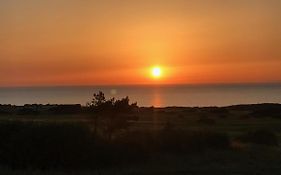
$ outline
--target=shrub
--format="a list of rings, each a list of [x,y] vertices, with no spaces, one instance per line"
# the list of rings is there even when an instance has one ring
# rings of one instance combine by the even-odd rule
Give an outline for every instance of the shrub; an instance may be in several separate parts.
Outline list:
[[[137,103],[134,103],[130,104],[129,101],[129,97],[122,98],[121,100],[116,100],[115,98],[107,99],[105,97],[104,93],[100,91],[100,92],[94,94],[93,97],[92,101],[89,105],[90,111],[92,111],[94,115],[94,125],[95,133],[96,135],[99,127],[102,130],[104,135],[108,135],[106,136],[110,141],[112,137],[116,132],[126,129],[129,125],[129,120],[137,119],[136,114],[138,112],[138,108]]]

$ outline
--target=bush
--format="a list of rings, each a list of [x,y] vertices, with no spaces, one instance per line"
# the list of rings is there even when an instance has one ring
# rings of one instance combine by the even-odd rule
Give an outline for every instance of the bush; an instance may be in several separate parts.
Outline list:
[[[90,111],[92,111],[94,115],[94,127],[96,135],[99,127],[102,130],[104,135],[107,135],[108,140],[111,140],[113,135],[117,132],[126,129],[129,125],[129,120],[137,119],[139,118],[135,115],[138,110],[138,108],[137,103],[134,103],[130,104],[129,101],[130,101],[128,96],[119,100],[114,99],[116,98],[106,99],[106,98],[103,92],[94,93],[92,101],[89,104]]]

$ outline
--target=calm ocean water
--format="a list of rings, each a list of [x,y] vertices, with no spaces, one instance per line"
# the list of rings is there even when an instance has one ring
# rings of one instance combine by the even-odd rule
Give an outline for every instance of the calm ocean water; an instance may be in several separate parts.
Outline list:
[[[132,102],[138,102],[139,106],[153,106],[157,107],[176,106],[223,106],[239,104],[266,103],[281,103],[281,84],[261,84],[259,85],[178,85],[148,86],[97,86],[89,87],[91,86],[75,87],[43,87],[21,88],[0,88],[0,104],[13,104],[17,105],[30,104],[79,104],[86,105],[86,103],[90,101],[94,92],[103,91],[107,97],[114,97],[119,98],[129,96]]]

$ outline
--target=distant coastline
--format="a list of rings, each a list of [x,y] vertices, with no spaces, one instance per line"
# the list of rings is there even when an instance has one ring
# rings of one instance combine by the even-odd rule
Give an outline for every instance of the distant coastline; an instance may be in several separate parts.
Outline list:
[[[102,91],[109,97],[121,98],[127,96],[129,96],[132,102],[138,102],[138,106],[148,107],[152,106],[156,107],[177,106],[202,106],[226,106],[242,104],[269,103],[281,103],[281,83],[272,83],[266,84],[243,84],[199,85],[125,85],[121,86],[117,85],[109,86],[76,86],[32,87],[26,87],[0,88],[0,104],[12,104],[16,105],[33,104],[80,104],[84,107],[87,102],[91,100],[93,93],[98,91]]]
[[[188,111],[206,111],[209,113],[216,113],[220,114],[230,110],[233,111],[250,111],[251,116],[255,117],[256,116],[271,116],[281,118],[281,104],[277,103],[264,103],[262,104],[244,104],[228,106],[220,107],[213,106],[211,107],[179,107],[175,106],[165,107],[140,107],[139,109],[144,111],[153,109],[158,110],[172,110],[185,109]],[[20,106],[10,104],[6,105],[0,104],[0,114],[11,115],[30,115],[53,114],[80,114],[84,113],[85,114],[89,113],[89,106],[82,106],[79,104],[27,104]]]

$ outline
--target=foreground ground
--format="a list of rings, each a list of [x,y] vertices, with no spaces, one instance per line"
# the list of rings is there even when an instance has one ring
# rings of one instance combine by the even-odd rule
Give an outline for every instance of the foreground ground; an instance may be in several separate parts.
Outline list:
[[[197,150],[193,147],[187,148],[191,150],[186,152],[176,151],[158,151],[154,148],[149,152],[149,157],[141,161],[134,161],[139,158],[135,156],[130,158],[132,163],[123,163],[87,170],[57,170],[49,169],[33,170],[13,168],[4,166],[1,169],[1,174],[13,175],[22,174],[54,175],[77,174],[88,175],[92,174],[103,175],[135,174],[138,175],[149,174],[176,174],[174,175],[188,174],[197,175],[202,174],[251,174],[281,174],[281,118],[280,105],[264,105],[251,105],[222,108],[179,108],[175,107],[167,108],[141,108],[139,111],[139,117],[138,121],[131,121],[129,127],[126,132],[138,131],[148,133],[152,135],[157,132],[166,130],[170,133],[176,133],[172,141],[168,140],[167,144],[171,144],[171,149],[185,149],[176,146],[184,143],[176,131],[187,132],[199,131],[205,133],[212,132],[225,134],[230,139],[229,146],[213,150],[212,146]],[[0,118],[1,123],[21,121],[35,123],[85,123],[90,126],[92,125],[92,115],[85,113],[64,115],[12,115],[2,114]],[[211,142],[220,145],[225,143],[220,140],[222,136],[217,137],[212,135],[208,137],[215,137],[215,142],[211,138]],[[146,144],[143,148],[149,148],[150,142],[138,141],[136,147],[140,144]],[[190,140],[196,146],[202,146],[201,140]],[[135,135],[135,137],[142,137],[142,135]],[[24,141],[15,143],[26,143],[25,139]],[[203,142],[206,143],[205,136],[204,136]],[[134,149],[131,147],[126,147],[126,149]],[[148,153],[145,149],[144,154]],[[168,134],[164,137],[170,137]],[[32,143],[36,141],[29,141]]]

